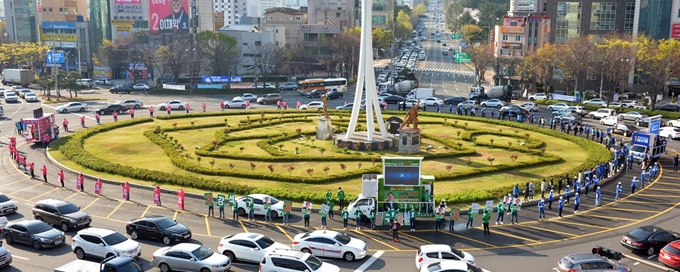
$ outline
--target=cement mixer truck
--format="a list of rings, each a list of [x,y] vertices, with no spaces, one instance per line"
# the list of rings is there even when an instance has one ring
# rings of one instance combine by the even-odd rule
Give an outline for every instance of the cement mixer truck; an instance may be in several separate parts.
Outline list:
[[[506,86],[497,86],[491,87],[487,89],[473,87],[470,92],[469,99],[476,99],[478,102],[490,99],[499,99],[506,102],[510,102],[512,94],[512,88],[511,84]]]
[[[417,81],[413,80],[406,80],[396,83],[394,86],[395,90],[399,96],[400,95],[404,96],[407,94],[412,90],[417,87],[418,87],[418,85]]]

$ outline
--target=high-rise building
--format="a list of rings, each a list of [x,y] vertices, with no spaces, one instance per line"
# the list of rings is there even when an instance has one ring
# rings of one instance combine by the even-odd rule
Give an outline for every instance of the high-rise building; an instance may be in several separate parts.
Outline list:
[[[89,21],[88,7],[89,7],[87,0],[40,0],[38,3],[38,19],[40,23],[44,21],[47,22],[66,22]]]
[[[246,0],[241,0],[239,3],[239,0],[214,0],[214,10],[219,13],[223,13],[224,26],[228,26],[232,25],[239,24],[242,16],[247,16],[247,8],[248,6]]]
[[[111,17],[111,1],[90,1],[90,46],[94,54],[98,54],[100,46],[105,39],[113,41]]]
[[[642,35],[644,35],[653,39],[669,39],[671,30],[672,30],[671,25],[672,2],[669,0],[637,0],[633,3],[634,7],[634,16],[635,20],[632,28],[633,36],[636,37]],[[676,17],[678,11],[676,9]]]
[[[596,0],[584,0],[578,1],[570,0],[552,1],[542,0],[543,12],[552,19],[551,28],[551,41],[558,43],[562,43],[571,38],[582,36],[591,36],[595,39],[601,39],[615,32],[624,33],[632,33],[635,19],[635,1],[629,0],[607,0],[607,2],[603,2]]]
[[[39,35],[37,11],[40,7],[36,5],[35,0],[5,0],[4,2],[7,33],[7,42],[14,42],[18,43],[23,42],[38,42],[40,39]]]
[[[379,0],[374,0],[372,6],[372,27],[379,27],[383,29],[390,29],[393,27],[387,24],[392,20],[395,1]],[[354,15],[356,19],[356,26],[361,26],[361,1],[355,1],[355,10]]]
[[[680,39],[680,0],[672,0],[671,15],[670,22],[671,20],[671,28],[669,36],[674,39]]]
[[[308,24],[325,25],[339,26],[342,31],[346,30],[354,26],[354,1],[350,0],[309,0],[307,10]]]

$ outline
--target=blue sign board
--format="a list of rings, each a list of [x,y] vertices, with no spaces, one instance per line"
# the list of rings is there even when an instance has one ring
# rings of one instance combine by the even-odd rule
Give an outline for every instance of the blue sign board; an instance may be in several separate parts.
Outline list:
[[[197,88],[200,89],[222,89],[223,87],[223,85],[221,84],[213,84],[207,83],[209,84],[197,84]]]
[[[467,42],[465,41],[460,41],[459,44],[460,47],[466,47],[467,46]]]
[[[651,134],[658,135],[660,130],[661,118],[661,116],[652,116],[654,117],[650,117],[649,126],[649,131]]]
[[[227,83],[242,82],[242,77],[240,76],[202,76],[202,82],[207,83]]]
[[[71,30],[75,30],[76,28],[76,23],[74,22],[42,22],[42,28],[45,29],[54,29]]]
[[[61,64],[65,62],[65,57],[64,52],[47,52],[46,55],[46,60],[47,64]]]
[[[647,134],[636,132],[632,134],[631,139],[632,144],[635,145],[649,146],[651,141],[651,136]]]

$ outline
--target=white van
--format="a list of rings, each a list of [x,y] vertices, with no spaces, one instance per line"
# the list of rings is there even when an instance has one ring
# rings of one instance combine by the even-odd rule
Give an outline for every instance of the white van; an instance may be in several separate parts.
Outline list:
[[[75,83],[78,85],[88,87],[92,87],[94,85],[94,81],[91,79],[78,79]]]

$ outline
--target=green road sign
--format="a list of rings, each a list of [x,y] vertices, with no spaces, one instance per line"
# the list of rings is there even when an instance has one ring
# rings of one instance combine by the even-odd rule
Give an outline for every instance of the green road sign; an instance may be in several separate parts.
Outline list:
[[[461,52],[456,52],[455,59],[456,62],[465,63],[471,62],[471,58],[469,53]]]
[[[451,39],[458,40],[462,39],[461,38],[461,34],[457,33],[452,33],[451,35]]]

